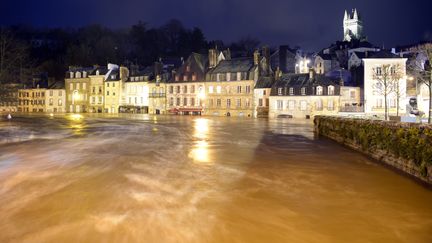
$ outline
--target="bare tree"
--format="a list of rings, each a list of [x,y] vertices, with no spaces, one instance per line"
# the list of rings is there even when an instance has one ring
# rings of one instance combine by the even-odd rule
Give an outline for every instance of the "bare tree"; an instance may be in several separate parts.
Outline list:
[[[398,65],[384,64],[373,68],[373,77],[372,77],[375,82],[373,86],[375,94],[380,95],[384,97],[385,120],[388,120],[389,115],[388,102],[388,97],[394,93],[397,97],[397,115],[399,115],[399,101],[403,94],[403,89],[402,91],[399,83],[402,76],[403,72],[402,68]]]
[[[420,45],[412,49],[413,53],[424,55],[425,62],[421,61],[417,61],[411,62],[410,67],[409,66],[411,73],[419,86],[423,84],[427,87],[429,96],[428,124],[432,123],[432,43],[428,43],[426,44]]]
[[[26,66],[27,52],[27,48],[23,44],[16,40],[11,32],[5,29],[0,28],[0,84],[5,82],[12,81],[16,78],[17,74],[21,72],[22,68]]]
[[[403,73],[404,75],[404,71],[401,66],[402,65],[397,64],[390,67],[390,77],[391,87],[394,89],[392,90],[396,97],[396,104],[397,114],[395,115],[399,116],[400,102],[401,98],[406,95],[406,86],[401,86],[401,82],[399,81],[404,78]]]

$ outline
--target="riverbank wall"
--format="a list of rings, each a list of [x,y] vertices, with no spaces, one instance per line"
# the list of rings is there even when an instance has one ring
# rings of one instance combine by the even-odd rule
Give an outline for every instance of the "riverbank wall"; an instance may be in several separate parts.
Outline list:
[[[315,132],[320,136],[327,137],[364,154],[378,161],[395,168],[416,178],[432,186],[432,125],[425,124],[407,123],[387,121],[350,118],[323,116],[315,116],[314,120]]]

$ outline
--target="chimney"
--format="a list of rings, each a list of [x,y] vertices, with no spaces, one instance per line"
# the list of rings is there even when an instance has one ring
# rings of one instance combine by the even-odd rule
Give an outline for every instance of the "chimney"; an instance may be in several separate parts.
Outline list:
[[[263,46],[262,50],[263,54],[264,58],[265,56],[264,70],[266,75],[269,75],[270,73],[270,50],[268,46]]]
[[[282,72],[287,72],[287,56],[288,46],[284,45],[279,47],[279,66]]]
[[[119,72],[120,70],[120,80],[123,81],[127,80],[127,79],[129,76],[129,69],[127,67],[121,66]]]
[[[212,68],[216,67],[217,63],[217,50],[215,49],[209,49],[209,57],[208,55],[209,63],[209,68]]]
[[[279,67],[280,66],[278,66],[275,72],[275,80],[279,80],[281,76],[281,71]]]
[[[155,62],[154,65],[154,75],[156,76],[161,74],[162,72],[162,64],[159,62]]]
[[[255,66],[259,65],[260,59],[260,55],[259,50],[255,50],[253,56],[254,54],[254,65],[257,65]]]

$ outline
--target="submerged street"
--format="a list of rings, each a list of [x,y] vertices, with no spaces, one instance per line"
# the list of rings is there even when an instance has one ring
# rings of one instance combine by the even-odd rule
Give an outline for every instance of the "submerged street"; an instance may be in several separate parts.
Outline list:
[[[315,137],[311,121],[280,119],[270,120],[264,119],[136,115],[120,116],[68,115],[62,116],[32,116],[16,115],[12,120],[0,119],[0,242],[426,242],[432,242],[432,191],[410,179],[332,141]]]

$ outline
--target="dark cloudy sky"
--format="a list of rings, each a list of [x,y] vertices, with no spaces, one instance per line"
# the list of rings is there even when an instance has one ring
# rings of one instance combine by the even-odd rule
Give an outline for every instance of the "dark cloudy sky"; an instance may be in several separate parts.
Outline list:
[[[344,9],[351,9],[356,7],[364,19],[365,31],[370,41],[376,45],[390,47],[399,44],[407,44],[427,38],[432,39],[432,0],[153,0],[2,0],[0,11],[0,24],[4,25],[15,24],[29,24],[45,27],[76,27],[96,23],[115,28],[129,26],[141,20],[148,23],[152,26],[158,26],[173,18],[179,19],[188,27],[200,27],[208,39],[220,39],[227,42],[239,39],[244,36],[251,36],[256,37],[265,43],[275,46],[281,44],[299,45],[308,50],[317,50],[342,37],[342,21]]]

